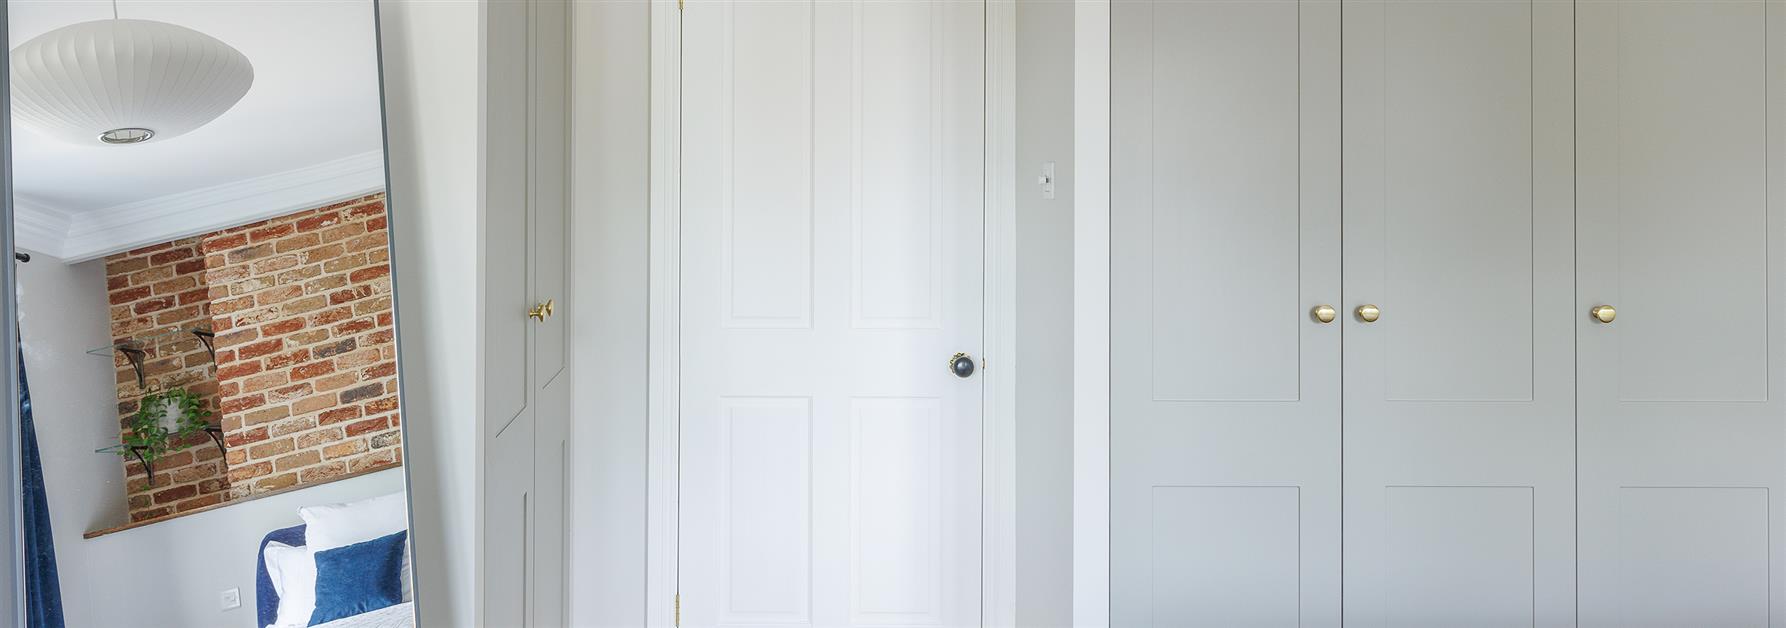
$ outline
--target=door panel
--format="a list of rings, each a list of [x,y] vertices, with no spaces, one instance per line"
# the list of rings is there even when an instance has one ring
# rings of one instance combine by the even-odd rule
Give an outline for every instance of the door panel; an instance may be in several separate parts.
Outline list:
[[[1568,2],[1426,1],[1345,3],[1344,355],[1345,617],[1361,625],[1570,625],[1574,618],[1573,334],[1571,132],[1571,14]],[[1350,313],[1364,303],[1379,306],[1382,318],[1370,323]]]
[[[1333,626],[1339,622],[1339,329],[1311,318],[1312,306],[1339,303],[1339,6],[1324,2],[1158,0],[1112,4],[1112,358],[1112,625]]]
[[[1781,384],[1782,238],[1786,108],[1786,51],[1777,43],[1786,33],[1786,13],[1778,2],[1730,1],[1583,2],[1578,7],[1579,299],[1576,304],[1580,391],[1581,622],[1583,626],[1782,625],[1786,597],[1774,580],[1786,566],[1780,492],[1786,460]],[[1617,307],[1614,321],[1602,324],[1583,314],[1601,303]]]
[[[955,378],[944,366],[955,351],[978,354],[982,322],[984,6],[958,2],[792,2],[752,1],[689,2],[683,15],[682,212],[680,230],[680,397],[681,443],[679,577],[683,626],[762,626],[978,625],[980,619],[980,377]]]

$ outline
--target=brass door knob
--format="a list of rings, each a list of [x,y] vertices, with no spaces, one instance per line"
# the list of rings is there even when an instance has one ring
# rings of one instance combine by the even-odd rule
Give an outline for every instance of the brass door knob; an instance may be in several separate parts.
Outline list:
[[[553,314],[554,303],[552,299],[549,299],[545,302],[534,305],[528,312],[527,316],[532,319],[538,321],[543,321]]]
[[[1591,308],[1590,313],[1591,317],[1601,323],[1610,323],[1615,320],[1617,313],[1615,308],[1610,305],[1599,305]]]
[[[1358,307],[1355,312],[1358,319],[1366,323],[1376,322],[1380,317],[1380,309],[1376,306],[1372,304],[1366,304]]]
[[[1312,308],[1311,314],[1315,320],[1322,324],[1331,323],[1336,317],[1336,310],[1331,305],[1323,304]]]

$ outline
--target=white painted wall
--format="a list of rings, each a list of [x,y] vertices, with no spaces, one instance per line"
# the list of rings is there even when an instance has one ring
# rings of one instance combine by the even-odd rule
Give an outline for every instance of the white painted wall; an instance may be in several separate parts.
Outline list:
[[[34,401],[34,415],[58,547],[80,540],[82,531],[117,525],[127,520],[123,467],[119,457],[93,453],[94,449],[116,444],[119,438],[113,362],[108,358],[86,354],[84,350],[110,343],[109,308],[103,260],[67,265],[45,255],[35,253],[33,262],[17,265],[21,343]]]
[[[575,360],[572,493],[571,625],[582,628],[636,626],[645,624],[647,280],[650,32],[649,2],[577,2],[573,8],[573,242],[573,294],[589,295],[571,315]]]
[[[387,0],[380,3],[390,178],[391,233],[398,302],[398,327],[405,412],[406,469],[411,477],[412,528],[419,626],[471,626],[477,608],[476,553],[478,443],[478,288],[478,171],[480,3],[471,1]]]
[[[55,529],[64,608],[68,626],[130,626],[146,628],[248,628],[256,625],[255,582],[258,544],[268,531],[301,523],[296,511],[301,506],[358,500],[403,490],[403,474],[397,468],[189,515],[84,541],[81,528],[65,525]],[[224,612],[219,605],[221,591],[238,588],[242,606]],[[52,517],[60,509],[51,494]],[[50,490],[59,490],[50,476]]]
[[[68,626],[140,626],[146,628],[241,628],[255,625],[255,569],[258,544],[267,531],[300,523],[298,506],[356,500],[403,490],[402,472],[391,470],[268,497],[90,539],[81,538],[86,530],[116,525],[126,520],[122,464],[117,456],[93,453],[93,449],[118,442],[113,368],[110,359],[87,354],[84,350],[110,342],[103,260],[67,265],[45,255],[35,255],[32,262],[18,265],[20,325],[25,364],[30,377],[35,420],[56,547],[63,605]],[[239,589],[242,607],[227,611],[220,609],[219,594],[230,588]]]
[[[1072,395],[1073,97],[1073,3],[1050,0],[1020,0],[1017,4],[1017,354],[1022,362],[1017,374],[1017,625],[1029,628],[1072,626]],[[1056,163],[1056,197],[1044,201],[1036,180],[1044,162]]]

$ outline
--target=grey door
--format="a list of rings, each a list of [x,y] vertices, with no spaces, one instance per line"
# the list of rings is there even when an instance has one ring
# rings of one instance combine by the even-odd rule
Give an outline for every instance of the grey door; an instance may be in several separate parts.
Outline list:
[[[1340,600],[1339,325],[1310,316],[1316,305],[1339,306],[1339,6],[1330,2],[1156,0],[1113,3],[1112,282],[1112,622],[1116,626],[1337,626]]]
[[[1780,581],[1786,549],[1781,488],[1786,469],[1786,389],[1782,389],[1782,296],[1786,136],[1785,10],[1778,1],[1583,2],[1578,5],[1579,295],[1573,311],[1579,346],[1580,420],[1580,596],[1582,626],[1765,626],[1786,624],[1773,609],[1786,609]],[[1589,316],[1589,309],[1612,305],[1609,323]]]
[[[1568,2],[1442,1],[1344,3],[1344,180],[1344,599],[1346,623],[1363,626],[1564,626],[1574,622],[1574,509],[1573,254],[1571,12]]]

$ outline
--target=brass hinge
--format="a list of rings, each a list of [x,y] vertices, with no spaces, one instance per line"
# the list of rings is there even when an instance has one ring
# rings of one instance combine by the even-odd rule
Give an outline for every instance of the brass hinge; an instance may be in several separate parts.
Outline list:
[[[678,591],[675,596],[674,601],[674,624],[679,628],[680,624],[680,595]],[[680,5],[681,0],[679,0]]]

